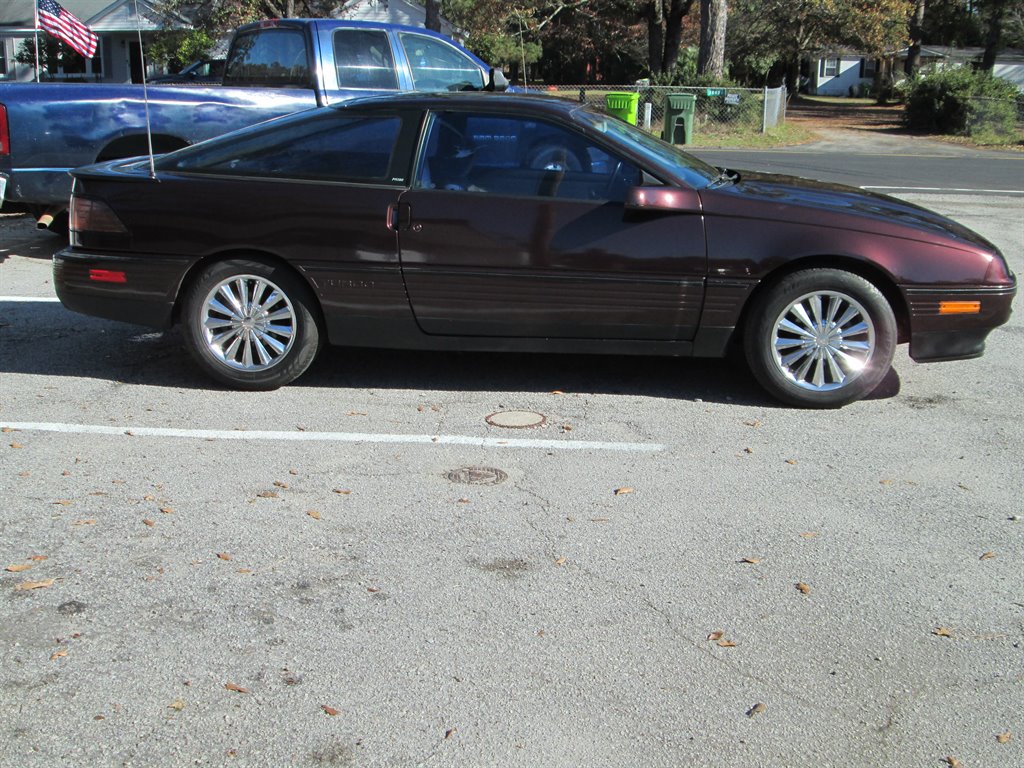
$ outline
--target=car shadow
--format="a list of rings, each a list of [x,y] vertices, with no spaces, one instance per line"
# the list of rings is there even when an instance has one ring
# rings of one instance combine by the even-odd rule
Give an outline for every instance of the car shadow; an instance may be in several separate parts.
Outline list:
[[[289,387],[458,391],[533,392],[584,392],[784,408],[762,392],[743,365],[729,360],[619,356],[413,351],[326,347],[312,367]],[[178,330],[164,332],[72,313],[53,301],[0,302],[0,373],[96,379],[129,384],[201,391],[226,389],[209,380],[191,361]]]

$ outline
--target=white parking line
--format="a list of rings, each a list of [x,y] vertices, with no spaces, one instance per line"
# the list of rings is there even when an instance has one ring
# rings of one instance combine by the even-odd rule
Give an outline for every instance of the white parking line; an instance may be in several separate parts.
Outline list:
[[[913,187],[895,186],[878,186],[864,185],[859,188],[869,190],[912,191],[947,193],[971,193],[1005,195],[1024,195],[1024,191],[1020,190],[960,188]]]
[[[0,296],[0,303],[17,303],[40,302],[60,302],[56,296],[43,297],[9,296]]]
[[[649,453],[665,450],[664,444],[593,441],[485,438],[453,435],[379,434],[336,432],[252,431],[159,428],[143,427],[120,427],[58,423],[9,422],[0,424],[4,430],[48,432],[136,437],[184,438],[202,440],[258,440],[292,442],[325,442],[460,445],[487,448],[524,448],[569,451],[590,450]]]

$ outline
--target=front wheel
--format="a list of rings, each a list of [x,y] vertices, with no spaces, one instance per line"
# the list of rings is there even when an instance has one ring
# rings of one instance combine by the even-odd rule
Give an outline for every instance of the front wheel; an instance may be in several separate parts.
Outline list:
[[[871,393],[890,370],[897,339],[896,320],[891,306],[875,286],[856,274],[834,269],[809,269],[786,276],[760,296],[751,309],[744,340],[747,361],[760,384],[778,400],[801,407],[834,408],[853,402]]]
[[[308,288],[298,277],[285,268],[260,261],[235,259],[216,263],[206,267],[192,284],[185,297],[183,318],[184,334],[189,351],[201,367],[216,380],[238,389],[255,391],[276,389],[298,378],[313,362],[320,347],[320,331],[315,314],[315,300]]]

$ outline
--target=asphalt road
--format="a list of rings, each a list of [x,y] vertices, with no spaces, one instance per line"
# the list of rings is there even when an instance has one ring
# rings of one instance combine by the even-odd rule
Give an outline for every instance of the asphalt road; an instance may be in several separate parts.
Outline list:
[[[1023,420],[1024,324],[1019,313],[992,335],[985,357],[966,362],[917,366],[900,351],[893,373],[873,398],[834,412],[790,411],[766,399],[743,372],[723,362],[330,350],[297,384],[273,393],[245,394],[216,389],[192,367],[176,336],[70,314],[52,301],[48,257],[55,243],[22,220],[0,218],[0,424],[19,426],[0,435],[0,575],[0,765],[465,766],[936,766],[1011,768],[1024,764]],[[1024,272],[1021,198],[1011,195],[906,194],[979,230],[1003,249],[1017,273]],[[486,416],[510,408],[542,413],[546,424],[526,431],[489,426]],[[472,476],[498,484],[463,484],[445,475],[465,466],[502,470]],[[846,168],[844,158],[822,157],[816,163]]]

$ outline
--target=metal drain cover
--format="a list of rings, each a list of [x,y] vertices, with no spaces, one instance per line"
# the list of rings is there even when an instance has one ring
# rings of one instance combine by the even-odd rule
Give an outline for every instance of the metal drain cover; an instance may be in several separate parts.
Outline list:
[[[497,468],[489,467],[464,467],[447,471],[444,476],[447,480],[456,483],[475,485],[498,485],[508,478],[507,473]]]
[[[508,410],[492,413],[485,418],[486,422],[492,426],[515,429],[525,429],[543,426],[546,422],[546,418],[542,413],[520,410]]]

